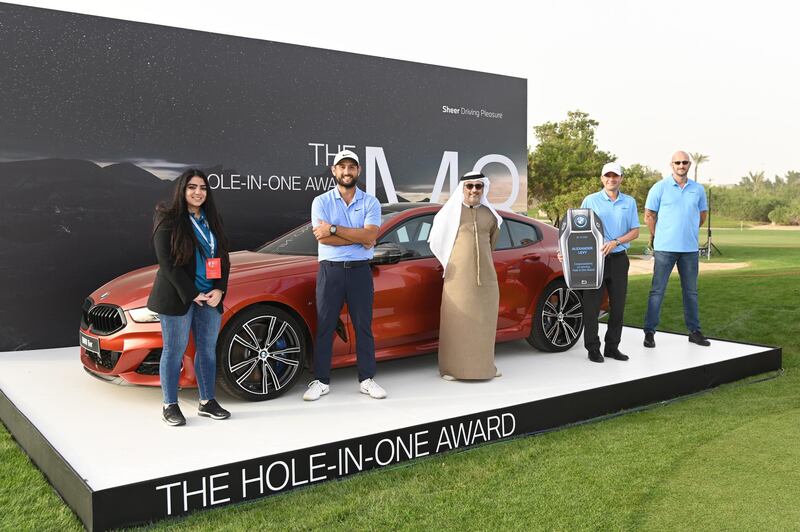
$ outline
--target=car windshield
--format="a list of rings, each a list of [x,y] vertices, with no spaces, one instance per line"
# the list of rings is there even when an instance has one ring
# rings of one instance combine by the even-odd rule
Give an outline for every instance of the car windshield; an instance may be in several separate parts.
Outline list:
[[[313,256],[317,256],[317,241],[313,234],[311,224],[309,222],[285,234],[257,249],[256,252],[268,254],[290,255]],[[385,222],[398,214],[398,212],[382,213],[381,220],[382,226]]]

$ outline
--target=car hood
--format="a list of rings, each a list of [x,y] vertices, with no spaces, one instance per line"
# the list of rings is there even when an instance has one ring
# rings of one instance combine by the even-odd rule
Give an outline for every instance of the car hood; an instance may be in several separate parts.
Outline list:
[[[248,251],[230,253],[231,269],[229,280],[229,288],[241,282],[248,280],[255,272],[260,279],[265,276],[278,277],[295,274],[315,267],[317,260],[316,256],[300,256],[267,254]],[[154,265],[135,270],[120,276],[105,284],[93,292],[90,296],[95,303],[105,303],[119,306],[126,310],[145,306],[151,290],[158,267]]]

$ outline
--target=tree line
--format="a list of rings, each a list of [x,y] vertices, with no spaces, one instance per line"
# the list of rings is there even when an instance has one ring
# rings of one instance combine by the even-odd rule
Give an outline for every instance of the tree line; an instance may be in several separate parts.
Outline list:
[[[712,191],[715,211],[727,217],[739,220],[755,221],[785,225],[800,225],[800,172],[794,171],[789,171],[782,177],[776,175],[773,180],[766,179],[763,171],[751,172],[742,177],[737,185],[726,187],[713,187]]]
[[[535,148],[528,151],[528,203],[545,214],[555,224],[569,208],[579,207],[583,197],[600,189],[598,172],[605,163],[617,160],[615,155],[599,149],[596,143],[595,132],[599,123],[583,111],[569,111],[566,119],[560,122],[547,122],[533,128],[539,142]],[[800,225],[800,172],[790,171],[783,177],[777,176],[771,181],[764,176],[764,172],[749,172],[737,185],[722,187],[705,185],[710,195],[715,213],[738,220]],[[658,171],[639,163],[624,167],[624,192],[634,197],[640,210],[644,207],[647,194],[652,185],[664,176]],[[692,153],[695,180],[698,167],[710,157],[701,153]]]

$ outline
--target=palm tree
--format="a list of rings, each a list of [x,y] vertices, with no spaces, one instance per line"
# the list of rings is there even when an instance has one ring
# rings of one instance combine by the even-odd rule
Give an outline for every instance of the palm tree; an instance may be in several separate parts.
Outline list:
[[[690,154],[690,156],[694,163],[694,180],[697,181],[697,177],[698,169],[699,165],[709,160],[709,156],[699,152],[695,152]]]
[[[749,171],[747,177],[751,184],[753,193],[757,194],[764,185],[766,180],[764,171],[757,172]]]

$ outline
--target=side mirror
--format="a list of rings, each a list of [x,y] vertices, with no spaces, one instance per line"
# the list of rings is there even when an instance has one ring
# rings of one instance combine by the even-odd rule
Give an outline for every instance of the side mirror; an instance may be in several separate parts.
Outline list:
[[[381,243],[375,246],[373,259],[371,259],[370,264],[376,265],[381,264],[394,264],[400,261],[404,257],[405,253],[403,249],[398,244],[387,242]]]

